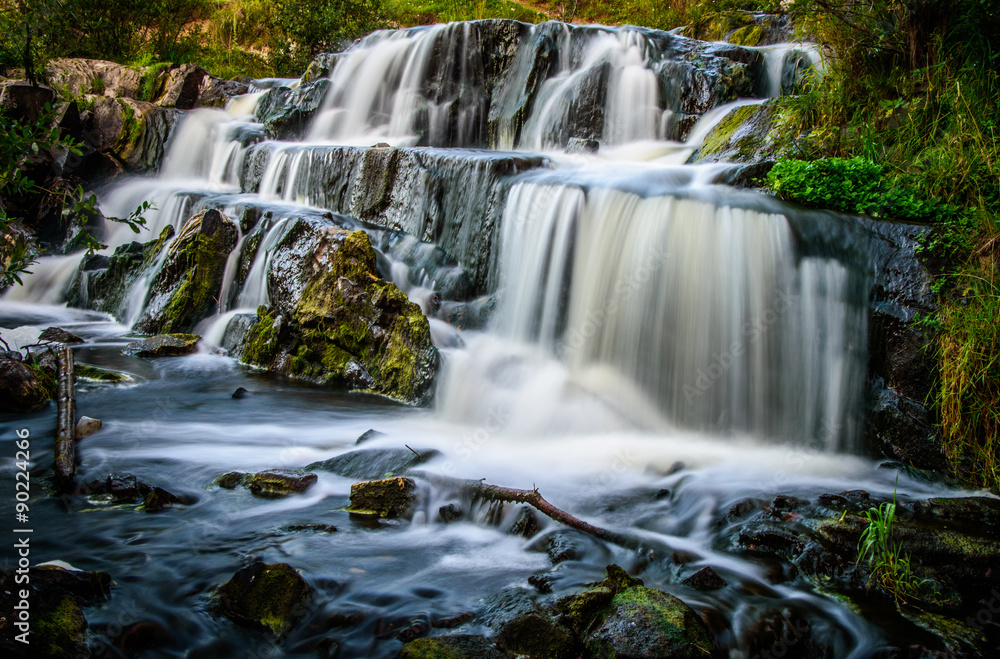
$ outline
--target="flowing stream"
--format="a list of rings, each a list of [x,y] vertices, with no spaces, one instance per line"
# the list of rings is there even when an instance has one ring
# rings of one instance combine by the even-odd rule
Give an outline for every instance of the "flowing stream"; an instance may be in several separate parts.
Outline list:
[[[500,84],[485,80],[486,38],[469,23],[373,34],[337,60],[323,104],[301,141],[268,141],[254,113],[263,91],[231,101],[227,109],[191,110],[176,127],[159,176],[121,179],[100,195],[104,214],[124,216],[144,199],[156,202],[143,241],[209,207],[238,219],[251,209],[262,217],[259,227],[240,236],[219,295],[219,313],[198,325],[207,345],[196,355],[147,361],[120,355],[147,300],[152,272],[135,284],[120,318],[60,305],[77,271],[79,256],[48,258],[0,303],[0,327],[56,325],[86,338],[76,360],[129,373],[134,381],[117,385],[78,383],[78,412],[102,419],[105,429],[79,443],[81,483],[123,470],[192,501],[157,514],[43,497],[40,481],[49,468],[55,419],[51,407],[26,418],[0,417],[4,447],[17,427],[31,429],[33,561],[60,560],[85,570],[107,570],[117,583],[109,602],[85,610],[91,628],[115,641],[116,629],[147,620],[166,630],[155,656],[315,656],[319,646],[342,657],[392,657],[400,651],[399,631],[488,633],[478,622],[447,622],[476,609],[481,599],[547,571],[557,594],[602,578],[606,564],[616,562],[712,618],[715,640],[731,657],[749,656],[747,631],[765,612],[789,609],[804,617],[836,657],[865,657],[905,641],[799,579],[772,584],[767,567],[734,549],[725,513],[740,501],[864,489],[875,495],[925,496],[946,491],[884,469],[860,452],[867,359],[867,308],[872,279],[863,236],[851,231],[851,218],[802,211],[724,184],[733,166],[684,164],[730,108],[764,100],[751,97],[716,99],[694,113],[686,95],[696,93],[681,37],[637,29],[571,30],[561,23],[525,28]],[[269,256],[292,218],[305,215],[369,231],[386,273],[429,314],[443,362],[432,409],[415,409],[252,370],[217,352],[231,320],[268,302]],[[343,511],[353,479],[318,470],[319,482],[302,495],[272,501],[210,485],[223,472],[296,467],[348,452],[368,428],[382,432],[363,447],[439,450],[423,470],[521,488],[536,487],[554,504],[599,526],[633,533],[688,560],[653,559],[575,534],[575,557],[553,566],[544,548],[559,526],[548,522],[534,539],[505,534],[515,508],[500,521],[486,507],[425,492],[413,521],[359,522]],[[308,616],[281,645],[211,614],[209,591],[253,558],[292,564],[316,591]],[[465,329],[428,302],[437,293],[445,310],[496,296],[496,306],[485,328]],[[364,196],[389,151],[379,141],[393,145],[394,202],[373,210]],[[712,565],[731,586],[704,594],[679,581],[704,565]],[[781,93],[783,68],[764,60],[757,86]],[[440,505],[462,506],[465,518],[448,525],[437,520]],[[814,239],[816,222],[838,227],[839,243]],[[599,152],[567,153],[574,140],[599,140]],[[121,226],[106,235],[112,249],[135,238]],[[288,530],[302,524],[332,524],[337,532]],[[13,449],[3,455],[4,481],[13,481]],[[243,245],[257,242],[256,256],[241,269]],[[592,96],[591,118],[581,133],[582,102]],[[783,58],[794,49],[770,47],[760,57]],[[239,386],[251,392],[244,400],[230,397]]]

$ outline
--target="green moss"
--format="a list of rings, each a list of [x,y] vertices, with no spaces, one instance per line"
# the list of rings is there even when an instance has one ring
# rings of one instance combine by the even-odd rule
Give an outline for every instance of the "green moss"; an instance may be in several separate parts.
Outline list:
[[[42,367],[41,363],[38,359],[33,357],[24,361],[24,364],[37,378],[39,386],[43,389],[47,398],[54,399],[58,392],[58,384],[57,375]]]
[[[131,105],[122,98],[117,99],[122,112],[122,128],[114,148],[117,155],[124,160],[128,159],[140,143],[145,134],[146,120],[141,114],[137,114]]]
[[[107,370],[101,368],[79,363],[74,364],[74,377],[96,382],[117,383],[132,381],[129,376],[119,372]]]
[[[742,46],[757,46],[764,36],[765,28],[763,25],[748,25],[735,30],[732,34],[729,35],[727,40],[731,43]]]
[[[277,356],[279,348],[278,333],[275,327],[276,313],[263,305],[257,308],[257,322],[250,328],[244,341],[242,360],[249,364],[268,368],[272,366]]]
[[[94,77],[90,82],[89,88],[87,93],[98,95],[103,95],[106,90],[106,85],[103,79],[99,77]]]
[[[720,153],[730,148],[733,134],[759,111],[760,107],[756,105],[745,105],[732,110],[707,136],[701,150],[703,156]],[[741,151],[749,145],[738,145]],[[761,141],[755,140],[758,146]]]
[[[79,656],[85,642],[84,633],[88,627],[80,606],[72,595],[65,595],[53,610],[42,610],[34,622],[31,638],[37,656],[56,658],[67,658]]]
[[[158,63],[144,68],[140,80],[137,96],[138,100],[152,102],[163,94],[167,76],[171,63]]]
[[[387,518],[394,518],[406,515],[415,498],[415,482],[408,478],[397,477],[356,483],[351,486],[349,512],[370,515]]]

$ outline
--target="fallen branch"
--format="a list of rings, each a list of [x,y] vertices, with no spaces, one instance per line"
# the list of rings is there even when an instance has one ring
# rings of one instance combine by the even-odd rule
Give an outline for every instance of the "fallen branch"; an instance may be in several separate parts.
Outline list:
[[[74,440],[75,420],[74,363],[72,349],[66,345],[61,345],[55,351],[58,368],[57,424],[54,453],[55,485],[64,492],[71,490],[76,473],[75,446]]]

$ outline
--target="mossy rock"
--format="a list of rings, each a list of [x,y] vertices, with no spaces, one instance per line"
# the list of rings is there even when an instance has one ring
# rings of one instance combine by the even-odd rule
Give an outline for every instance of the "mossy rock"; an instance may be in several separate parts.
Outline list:
[[[776,144],[772,133],[776,107],[773,102],[760,105],[754,104],[737,107],[728,113],[706,136],[703,144],[692,160],[697,163],[718,162],[750,163],[759,161],[774,155]]]
[[[32,625],[32,656],[42,658],[73,658],[87,655],[85,633],[88,626],[78,600],[73,596],[66,593],[54,607],[39,607]]]
[[[404,645],[399,655],[399,659],[505,659],[511,656],[497,648],[493,642],[483,636],[475,635],[453,635],[428,638],[423,638],[412,641]]]
[[[317,482],[316,474],[292,470],[276,469],[252,473],[230,472],[223,475],[216,479],[216,484],[226,489],[233,489],[238,486],[247,487],[254,495],[264,498],[279,498],[292,494],[305,492],[309,487]]]
[[[272,254],[268,283],[274,306],[258,308],[256,322],[247,332],[237,352],[244,363],[320,383],[338,384],[352,390],[379,394],[405,403],[425,405],[430,402],[439,355],[431,343],[429,321],[396,285],[378,277],[375,252],[366,234],[301,220],[291,226]]]
[[[557,616],[557,611],[536,601],[534,592],[515,587],[503,590],[486,599],[478,612],[478,621],[494,630],[498,647],[508,652],[521,656],[558,659],[569,659],[580,656],[583,648],[577,636]]]
[[[351,486],[349,512],[359,514],[385,518],[406,517],[416,497],[415,492],[416,486],[414,481],[408,478],[397,477],[356,483]]]
[[[606,579],[588,590],[560,600],[558,606],[583,640],[588,651],[597,657],[647,657],[658,656],[687,659],[713,656],[713,643],[707,629],[693,610],[676,597],[655,589],[644,586],[641,580],[631,577],[617,565],[608,565]]]
[[[197,344],[200,339],[199,335],[176,333],[174,334],[160,334],[156,336],[127,344],[122,351],[125,355],[149,358],[172,356],[180,356],[190,354],[197,350]]]
[[[76,378],[93,382],[116,383],[130,382],[134,379],[126,374],[89,365],[80,363],[74,363],[74,377]]]
[[[45,375],[32,368],[23,362],[7,359],[0,359],[0,412],[6,412],[24,414],[39,410],[47,404],[52,394],[47,384]]]
[[[150,297],[145,312],[136,326],[137,330],[149,333],[188,332],[201,320],[216,313],[228,256],[237,243],[238,229],[235,223],[217,210],[209,209],[195,215],[188,220],[170,246],[166,261],[152,282]]]
[[[290,565],[284,563],[268,564],[258,561],[240,570],[228,581],[218,588],[218,611],[237,624],[250,627],[261,626],[279,639],[286,633],[303,611],[311,592],[309,585]]]
[[[153,487],[145,496],[141,508],[147,512],[158,512],[174,505],[184,503],[181,498],[159,487]]]

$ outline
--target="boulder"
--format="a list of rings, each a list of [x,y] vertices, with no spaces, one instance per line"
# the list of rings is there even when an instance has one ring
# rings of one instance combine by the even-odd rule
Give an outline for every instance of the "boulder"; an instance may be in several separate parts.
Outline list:
[[[284,563],[268,564],[257,561],[237,572],[232,578],[217,589],[217,611],[240,626],[261,627],[277,638],[284,636],[302,613],[311,593],[310,585],[289,565]]]
[[[163,93],[157,97],[156,103],[163,107],[170,107],[180,109],[191,109],[199,105],[202,86],[209,74],[202,68],[192,64],[184,64],[169,69],[163,84]]]
[[[682,583],[697,590],[704,591],[718,590],[727,586],[727,582],[719,576],[711,566],[706,566],[684,579]]]
[[[93,309],[123,319],[132,311],[128,308],[130,292],[133,286],[152,265],[160,252],[174,234],[173,228],[169,226],[163,230],[158,238],[145,243],[132,242],[119,246],[110,257],[98,254],[82,258],[79,271],[67,294],[68,304],[73,307]]]
[[[221,487],[228,489],[233,489],[238,486],[243,486],[250,490],[254,495],[265,498],[278,498],[293,494],[301,493],[317,482],[317,475],[295,470],[276,469],[252,473],[230,472],[219,477],[216,482]]]
[[[608,565],[606,579],[592,588],[560,600],[558,607],[571,621],[572,626],[581,636],[588,651],[600,657],[670,657],[680,659],[711,657],[714,651],[712,639],[704,625],[693,610],[676,597],[652,588],[645,587],[640,579],[631,577],[616,565]]]
[[[758,163],[776,158],[777,142],[773,132],[777,106],[773,101],[760,105],[745,105],[733,109],[707,134],[701,147],[691,158],[691,162],[698,163],[726,162],[741,163]]]
[[[579,657],[582,649],[573,632],[561,624],[553,611],[539,604],[528,590],[517,588],[508,588],[486,599],[479,612],[479,620],[495,632],[498,646],[512,654],[531,657],[550,657],[554,659]]]
[[[79,440],[83,439],[95,433],[101,429],[102,423],[99,419],[95,419],[87,416],[82,416],[78,421],[74,430],[74,439]]]
[[[411,641],[404,646],[399,655],[399,659],[505,659],[511,656],[498,649],[493,642],[481,635],[457,635],[423,638]]]
[[[274,139],[289,140],[300,138],[305,131],[313,115],[319,110],[331,84],[329,80],[323,79],[304,84],[294,90],[286,87],[271,88],[259,102],[256,115],[259,121],[264,124],[267,134]]]
[[[433,380],[438,368],[438,353],[431,343],[428,319],[394,284],[378,277],[375,253],[366,234],[298,220],[273,250],[267,286],[274,306],[258,308],[256,320],[235,352],[244,363],[318,382],[339,384],[348,388],[380,394],[410,404],[428,404],[433,392]]]
[[[92,59],[58,58],[48,62],[45,67],[45,76],[49,83],[65,97],[73,97],[89,94],[105,95],[112,98],[117,97],[137,98],[142,76],[142,70],[108,61]]]
[[[691,25],[684,28],[683,32],[686,36],[706,41],[723,41],[742,46],[759,46],[783,43],[793,41],[796,36],[788,15],[745,11],[719,11],[706,13]]]
[[[48,377],[21,361],[10,359],[0,359],[0,412],[24,414],[36,411],[44,407],[55,392]]]
[[[27,82],[21,81],[5,81],[0,84],[0,112],[15,120],[32,122],[36,121],[47,105],[54,105],[56,100],[56,92],[52,88],[40,85],[36,87]]]
[[[166,260],[152,282],[146,309],[135,327],[138,331],[149,333],[187,332],[201,320],[217,312],[227,259],[236,244],[239,231],[236,224],[217,210],[208,209],[193,216],[185,223],[178,236],[171,242]]]
[[[397,477],[356,483],[351,486],[349,512],[367,516],[389,518],[406,517],[410,513],[412,505],[416,498],[414,481],[408,478]]]
[[[178,356],[190,354],[197,350],[197,344],[200,339],[199,335],[187,334],[161,334],[151,338],[129,343],[122,351],[125,355],[150,358],[170,356]]]
[[[83,339],[67,331],[57,327],[48,327],[39,334],[39,342],[51,342],[69,345],[73,345],[85,343]]]
[[[145,496],[142,503],[142,509],[148,512],[158,512],[175,504],[183,504],[184,502],[181,498],[159,487],[153,487]]]

